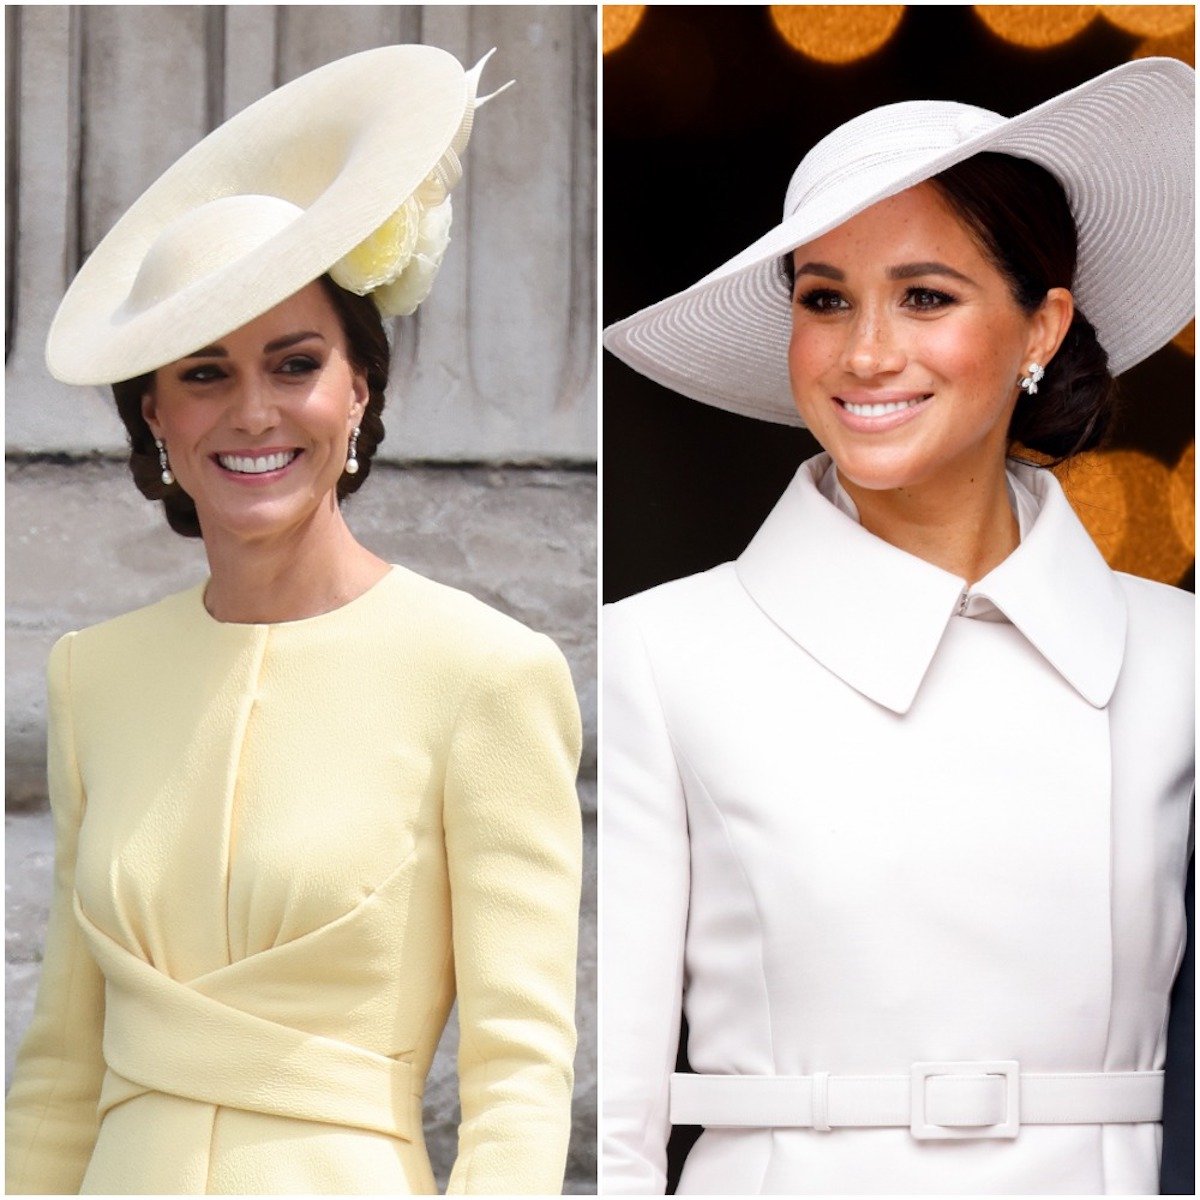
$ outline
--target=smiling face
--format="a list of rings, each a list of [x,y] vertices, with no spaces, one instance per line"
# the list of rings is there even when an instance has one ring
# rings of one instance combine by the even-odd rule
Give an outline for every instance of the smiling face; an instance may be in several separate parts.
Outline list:
[[[960,478],[1001,468],[1007,449],[1007,426],[1018,395],[1017,380],[1031,360],[1046,365],[1070,320],[1070,296],[1063,288],[1052,289],[1041,309],[1029,315],[1015,302],[1008,282],[931,184],[924,183],[873,205],[834,230],[796,250],[789,367],[794,402],[810,430],[835,461],[842,476],[865,489],[916,488],[942,476]]]
[[[177,483],[193,499],[205,539],[226,534],[242,539],[284,535],[337,511],[335,488],[345,467],[349,435],[360,420],[369,396],[366,379],[351,366],[342,324],[319,283],[314,283],[220,341],[155,371],[142,411],[154,435],[163,439]]]

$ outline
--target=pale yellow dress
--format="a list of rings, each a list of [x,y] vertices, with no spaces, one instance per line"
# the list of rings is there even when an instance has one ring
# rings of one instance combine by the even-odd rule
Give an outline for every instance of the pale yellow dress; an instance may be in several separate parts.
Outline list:
[[[270,625],[218,623],[204,610],[201,586],[59,641],[50,657],[50,791],[57,841],[54,894],[35,1015],[19,1054],[7,1108],[7,1192],[147,1194],[423,1193],[436,1190],[422,1136],[422,1086],[457,987],[461,1032],[459,1079],[463,1116],[452,1193],[559,1192],[570,1124],[575,956],[580,876],[580,818],[574,787],[580,740],[578,710],[566,663],[552,642],[464,594],[397,567],[346,607],[309,619]]]

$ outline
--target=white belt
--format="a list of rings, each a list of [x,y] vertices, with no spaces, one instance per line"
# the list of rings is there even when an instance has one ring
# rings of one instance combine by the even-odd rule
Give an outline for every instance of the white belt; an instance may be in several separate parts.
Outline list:
[[[821,1073],[805,1076],[757,1076],[672,1074],[670,1086],[671,1123],[717,1127],[797,1127],[825,1131],[838,1127],[907,1126],[918,1139],[1014,1138],[1021,1124],[1099,1124],[1161,1121],[1163,1071],[1022,1073],[1017,1061],[915,1062],[907,1075],[856,1076]]]

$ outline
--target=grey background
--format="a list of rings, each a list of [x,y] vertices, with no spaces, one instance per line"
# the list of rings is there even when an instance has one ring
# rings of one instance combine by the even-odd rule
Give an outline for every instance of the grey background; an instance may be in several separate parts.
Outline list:
[[[44,786],[44,660],[55,638],[193,584],[207,575],[201,544],[170,533],[157,507],[138,495],[123,464],[124,436],[106,389],[66,387],[46,375],[41,355],[50,319],[74,271],[126,207],[164,168],[217,124],[281,83],[347,53],[404,40],[435,43],[470,65],[493,45],[499,48],[482,79],[484,93],[513,77],[518,85],[479,113],[455,202],[452,242],[433,293],[414,318],[398,321],[384,442],[367,486],[345,508],[359,539],[379,554],[476,595],[557,640],[570,662],[584,715],[585,746],[580,785],[587,854],[578,997],[579,1041],[574,1131],[566,1191],[595,1192],[595,396],[595,9],[589,6],[196,6],[6,7],[7,355],[6,359],[7,533],[6,1085],[15,1051],[32,1011],[50,888],[53,842]],[[426,1109],[430,1154],[443,1187],[455,1151],[457,1112],[452,1023],[429,1080]]]

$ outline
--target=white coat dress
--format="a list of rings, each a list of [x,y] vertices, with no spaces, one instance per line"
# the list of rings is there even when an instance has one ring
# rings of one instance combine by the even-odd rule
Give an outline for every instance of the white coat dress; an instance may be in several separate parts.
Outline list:
[[[662,1193],[681,1008],[689,1023],[689,1066],[702,1075],[749,1076],[746,1106],[761,1105],[764,1076],[822,1079],[830,1097],[843,1076],[912,1077],[914,1062],[1018,1063],[1022,1103],[1031,1101],[1034,1074],[1152,1072],[1163,1066],[1169,995],[1185,943],[1183,888],[1189,854],[1194,743],[1193,598],[1180,590],[1109,570],[1050,473],[1016,464],[1008,481],[1023,535],[1016,551],[974,585],[876,538],[859,524],[826,454],[806,461],[742,557],[708,571],[655,588],[606,608],[603,647],[603,1194]],[[1018,1124],[1009,1136],[920,1137],[909,1126],[794,1128],[765,1119],[759,1127],[709,1125],[687,1158],[678,1192],[753,1194],[1154,1194],[1157,1187],[1162,1125],[1152,1120]]]

